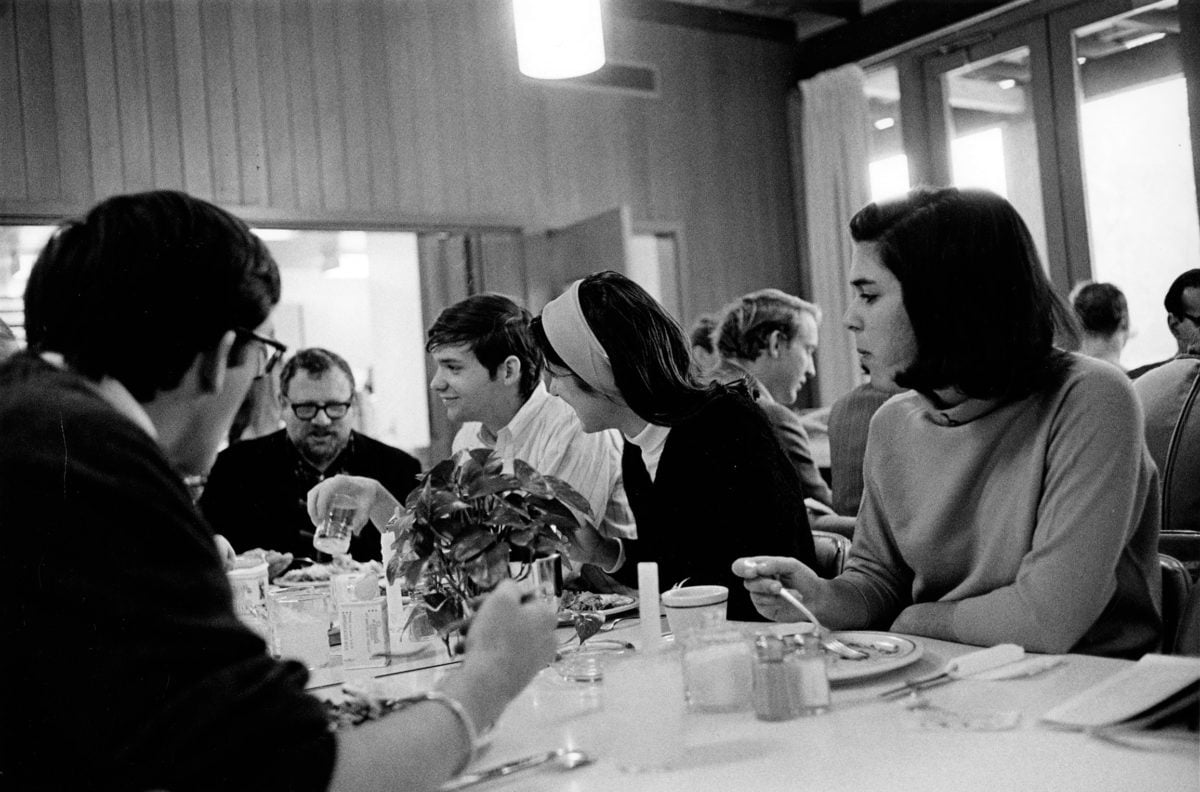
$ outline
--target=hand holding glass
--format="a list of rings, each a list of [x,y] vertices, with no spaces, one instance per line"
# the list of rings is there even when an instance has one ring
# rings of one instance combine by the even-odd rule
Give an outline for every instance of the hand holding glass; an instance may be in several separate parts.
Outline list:
[[[329,510],[314,534],[313,545],[317,550],[334,555],[343,555],[348,553],[352,534],[351,528],[356,508],[355,500],[348,495],[339,494],[332,497]]]

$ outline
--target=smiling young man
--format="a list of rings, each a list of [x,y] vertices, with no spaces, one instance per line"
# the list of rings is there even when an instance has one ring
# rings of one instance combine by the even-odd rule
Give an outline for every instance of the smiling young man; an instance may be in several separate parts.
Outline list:
[[[351,429],[357,416],[354,375],[346,360],[327,349],[311,348],[298,351],[285,365],[279,380],[285,428],[261,438],[236,443],[219,454],[199,503],[210,523],[239,551],[259,547],[300,556],[316,557],[312,542],[314,528],[306,509],[307,492],[322,480],[340,474],[364,476],[376,479],[402,500],[414,486],[421,467],[415,457]],[[353,536],[349,554],[358,561],[382,558],[378,534],[369,532]]]
[[[815,375],[814,357],[819,341],[820,308],[814,304],[776,289],[764,289],[744,295],[726,307],[714,336],[721,363],[708,376],[723,383],[743,378],[748,381],[759,405],[765,412],[800,480],[804,496],[832,508],[832,494],[814,461],[807,432],[798,415],[789,408],[808,378]]]
[[[634,523],[621,480],[621,438],[615,430],[588,434],[569,405],[548,392],[541,380],[543,359],[529,332],[530,314],[511,300],[495,293],[472,296],[443,310],[427,333],[427,348],[437,368],[429,387],[445,407],[449,420],[463,423],[453,442],[453,449],[489,447],[506,460],[522,459],[544,475],[553,475],[567,482],[589,500],[601,534],[613,538],[634,536]]]

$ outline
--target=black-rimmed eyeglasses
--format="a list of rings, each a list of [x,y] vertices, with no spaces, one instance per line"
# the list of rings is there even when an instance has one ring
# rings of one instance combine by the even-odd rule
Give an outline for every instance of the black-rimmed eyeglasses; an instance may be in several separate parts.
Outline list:
[[[267,337],[245,328],[235,328],[234,332],[243,337],[259,342],[262,346],[264,354],[263,364],[256,378],[270,374],[284,356],[288,349],[286,345],[272,338]]]
[[[295,415],[299,420],[310,421],[314,419],[319,411],[323,411],[330,420],[336,420],[345,417],[353,402],[310,403],[288,403]]]

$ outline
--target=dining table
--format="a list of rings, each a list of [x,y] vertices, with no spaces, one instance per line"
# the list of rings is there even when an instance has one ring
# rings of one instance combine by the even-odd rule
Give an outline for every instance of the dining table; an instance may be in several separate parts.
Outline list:
[[[1049,710],[1132,665],[1133,661],[1076,654],[1064,655],[1041,673],[997,681],[962,679],[912,695],[884,698],[880,694],[909,680],[937,672],[951,660],[980,648],[921,636],[903,636],[919,648],[917,660],[891,671],[833,682],[828,711],[783,721],[760,721],[749,705],[735,712],[687,712],[683,719],[684,753],[667,768],[630,773],[609,758],[615,736],[605,704],[605,680],[582,682],[566,679],[553,665],[540,672],[485,736],[470,771],[562,748],[583,750],[595,761],[572,770],[552,762],[505,778],[484,782],[478,789],[578,792],[712,792],[728,790],[824,790],[838,792],[1070,790],[1200,790],[1200,743],[1194,738],[1143,733],[1130,739],[1110,739],[1050,725],[1042,719]],[[308,685],[316,696],[336,699],[345,683],[381,696],[403,696],[431,688],[458,663],[438,642],[426,652],[372,669],[317,669]],[[627,619],[602,636],[641,645],[643,634],[636,619]],[[744,633],[797,631],[798,625],[734,623]],[[559,628],[560,643],[571,646],[573,630]]]

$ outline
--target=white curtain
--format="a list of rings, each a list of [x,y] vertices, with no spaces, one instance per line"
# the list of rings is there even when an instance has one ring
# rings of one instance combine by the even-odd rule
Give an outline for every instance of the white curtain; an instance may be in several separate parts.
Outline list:
[[[817,360],[819,405],[827,406],[862,381],[852,338],[842,321],[850,295],[847,276],[853,246],[847,229],[850,218],[869,201],[868,108],[863,86],[864,74],[860,67],[852,65],[822,73],[799,83],[789,100],[789,120],[801,259],[808,272],[812,299],[823,308],[824,317]]]

